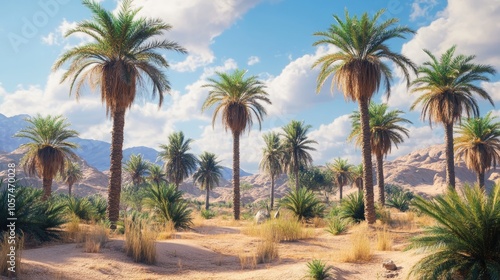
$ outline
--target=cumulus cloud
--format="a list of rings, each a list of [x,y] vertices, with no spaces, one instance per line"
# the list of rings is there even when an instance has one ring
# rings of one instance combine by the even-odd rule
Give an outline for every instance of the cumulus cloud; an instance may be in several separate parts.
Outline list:
[[[247,64],[250,66],[256,64],[260,62],[260,60],[258,56],[252,56],[248,58],[248,60]]]
[[[496,81],[498,82],[482,82],[481,85],[486,92],[489,93],[489,94],[493,100],[494,101],[500,101],[500,81]]]
[[[435,0],[417,0],[412,3],[412,11],[410,15],[410,20],[414,21],[418,18],[424,17],[425,18],[429,16],[429,13],[431,9],[437,5],[437,1]]]

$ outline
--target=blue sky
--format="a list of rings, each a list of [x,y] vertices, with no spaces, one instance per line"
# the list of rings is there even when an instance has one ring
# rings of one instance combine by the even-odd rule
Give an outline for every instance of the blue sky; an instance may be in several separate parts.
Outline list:
[[[166,71],[172,86],[171,95],[166,97],[164,106],[158,111],[155,100],[140,97],[126,116],[125,147],[142,145],[157,148],[171,132],[182,130],[189,137],[194,139],[193,152],[197,154],[205,150],[217,153],[225,166],[231,166],[232,139],[217,122],[212,129],[210,112],[199,112],[208,91],[201,87],[215,71],[231,71],[237,68],[247,69],[250,75],[256,75],[265,82],[272,102],[261,131],[256,126],[241,138],[241,167],[252,172],[257,172],[262,146],[262,133],[277,129],[295,118],[311,125],[310,136],[319,142],[313,155],[316,164],[323,164],[337,157],[347,158],[353,163],[360,163],[360,150],[345,141],[350,129],[349,114],[358,108],[356,104],[345,102],[340,92],[329,93],[328,86],[318,94],[314,93],[317,70],[310,67],[320,55],[333,50],[323,46],[313,48],[314,32],[326,30],[333,21],[332,14],[343,15],[346,8],[351,14],[372,13],[384,7],[387,16],[399,18],[401,24],[407,25],[417,31],[416,35],[391,42],[391,48],[408,56],[419,65],[427,60],[423,47],[439,54],[456,43],[460,53],[477,55],[477,62],[490,64],[500,71],[499,33],[500,2],[487,0],[454,0],[374,1],[320,0],[308,1],[286,0],[135,0],[135,5],[142,6],[141,15],[160,18],[174,27],[165,37],[179,43],[189,51],[188,55],[164,52],[172,67]],[[9,116],[20,114],[63,114],[80,133],[82,137],[110,141],[111,124],[98,95],[88,92],[77,102],[69,93],[69,85],[59,83],[62,72],[51,72],[51,65],[64,50],[90,40],[84,36],[63,37],[63,33],[79,21],[90,18],[90,12],[77,0],[25,0],[4,2],[1,10],[9,12],[0,18],[0,53],[2,64],[0,68],[0,113]],[[432,129],[419,119],[419,110],[409,113],[409,108],[416,95],[409,95],[396,70],[389,106],[405,111],[414,124],[408,126],[411,134],[408,140],[391,154],[389,158],[406,154],[412,150],[443,142],[442,129],[437,125]],[[497,103],[500,99],[500,79],[498,75],[483,85]],[[119,2],[112,0],[103,0],[102,5],[114,11]],[[482,114],[494,109],[490,104],[480,101]],[[387,101],[381,93],[374,97],[375,102]]]

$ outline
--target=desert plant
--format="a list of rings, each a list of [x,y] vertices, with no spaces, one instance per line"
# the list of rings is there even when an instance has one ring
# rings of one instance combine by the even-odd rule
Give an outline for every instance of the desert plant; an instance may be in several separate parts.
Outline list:
[[[279,138],[279,134],[275,132],[270,132],[263,135],[263,139],[265,143],[265,146],[262,151],[262,158],[259,164],[259,169],[265,172],[269,176],[271,180],[270,199],[270,209],[272,210],[274,207],[274,195],[275,181],[276,177],[282,173],[284,168],[283,163],[284,151]]]
[[[369,261],[372,257],[371,244],[370,246],[369,232],[367,224],[363,222],[363,224],[357,226],[357,228],[353,230],[353,232],[350,237],[350,241],[351,243],[349,248],[345,251],[341,252],[342,261],[349,262]]]
[[[115,228],[119,217],[121,188],[122,184],[122,165],[125,118],[126,110],[131,108],[137,94],[147,87],[151,86],[152,90],[144,90],[153,98],[158,95],[158,105],[162,106],[164,93],[170,92],[170,84],[163,70],[169,67],[167,60],[157,52],[161,50],[172,50],[182,53],[187,52],[175,42],[165,39],[166,32],[172,28],[162,20],[141,17],[138,8],[129,0],[122,1],[120,7],[117,12],[105,10],[100,3],[90,0],[84,0],[83,4],[92,12],[92,20],[86,20],[79,22],[65,33],[66,37],[75,34],[86,34],[94,39],[65,51],[54,64],[53,71],[60,69],[68,62],[69,66],[63,75],[61,81],[71,81],[70,93],[74,92],[78,99],[85,85],[89,83],[100,89],[102,103],[105,104],[107,114],[113,121],[111,140],[110,173],[108,196],[108,217],[111,222],[111,227]]]
[[[365,217],[364,212],[365,210],[363,196],[363,192],[358,192],[350,194],[345,198],[342,201],[340,205],[339,217],[343,219],[350,219],[354,222],[358,223],[366,218]]]
[[[93,209],[92,213],[93,215],[92,217],[94,221],[100,221],[105,219],[106,218],[107,200],[101,195],[97,194],[93,194],[87,198]]]
[[[141,154],[132,154],[128,160],[123,164],[123,171],[128,182],[133,184],[133,185],[137,190],[140,185],[144,183],[149,175],[149,167],[151,163],[144,159]]]
[[[333,177],[336,183],[339,190],[339,199],[342,200],[343,196],[343,186],[348,184],[352,182],[353,180],[353,170],[354,166],[350,164],[349,164],[347,159],[337,158],[336,158],[332,164],[327,164],[328,168],[333,171]]]
[[[377,249],[383,251],[391,251],[393,242],[392,236],[385,226],[384,227],[381,231],[379,229],[377,232]]]
[[[59,173],[61,181],[68,185],[68,193],[70,197],[72,194],[72,188],[75,183],[83,179],[83,172],[80,165],[76,162],[71,161],[67,161],[65,170],[60,175]]]
[[[386,192],[387,199],[385,200],[387,201],[386,206],[390,207],[395,208],[402,212],[409,210],[410,205],[413,198],[414,198],[414,194],[410,191],[407,191],[398,186],[392,185],[386,185],[386,189],[389,188]]]
[[[313,260],[307,263],[308,271],[308,275],[307,275],[310,279],[319,280],[324,280],[330,278],[331,276],[330,270],[334,267],[328,266],[320,260],[316,259],[313,259]]]
[[[315,194],[311,191],[305,188],[301,188],[298,190],[289,191],[287,195],[280,200],[281,207],[288,209],[294,213],[296,217],[300,220],[305,219],[309,219],[318,216],[322,216],[325,206],[317,198]]]
[[[92,220],[95,215],[95,210],[90,201],[86,198],[83,198],[71,196],[63,200],[63,204],[65,205],[66,213],[70,215],[73,215],[77,217],[82,220],[88,221]]]
[[[209,191],[215,187],[218,186],[222,177],[222,167],[215,154],[207,152],[203,152],[200,156],[199,167],[193,175],[193,181],[200,186],[200,189],[205,189],[206,193],[205,200],[205,210],[209,211]]]
[[[478,186],[474,187],[465,186],[460,194],[451,187],[446,194],[437,197],[429,201],[421,197],[416,197],[413,204],[418,210],[434,219],[437,224],[426,228],[423,234],[413,238],[408,249],[419,248],[430,253],[413,266],[409,275],[418,279],[500,279],[500,185],[495,185],[489,194],[482,190]]]
[[[151,186],[148,190],[144,203],[153,210],[157,217],[164,222],[172,221],[176,229],[189,229],[192,223],[191,209],[188,209],[189,205],[182,197],[183,192],[177,190],[175,185],[171,184],[171,185],[160,184],[160,185]]]
[[[209,210],[201,210],[200,215],[205,219],[211,219],[215,217],[216,215],[217,214],[213,211]]]
[[[18,185],[16,188],[15,210],[16,224],[16,234],[22,236],[26,235],[40,241],[47,241],[59,238],[60,226],[66,222],[64,213],[65,207],[61,202],[50,200],[42,201],[43,190]],[[0,188],[0,221],[6,221],[9,216],[8,205],[8,191],[4,188]],[[9,231],[8,223],[1,223],[0,228],[1,233]]]
[[[104,223],[99,223],[95,225],[94,225],[90,231],[88,233],[86,237],[85,244],[85,252],[92,253],[96,253],[100,252],[100,249],[104,247],[109,238],[109,232],[108,228],[109,226]]]
[[[137,212],[132,212],[129,216],[125,217],[125,250],[128,256],[132,257],[135,262],[142,262],[148,264],[154,264],[156,261],[156,249],[155,242],[157,234],[152,227],[152,221],[145,216]]]
[[[278,245],[275,241],[267,239],[264,240],[259,242],[257,246],[257,251],[255,255],[255,256],[257,263],[269,263],[273,261],[279,257],[278,249]]]
[[[351,223],[349,219],[343,219],[337,216],[334,216],[328,220],[328,223],[326,231],[334,235],[338,235],[347,232]]]

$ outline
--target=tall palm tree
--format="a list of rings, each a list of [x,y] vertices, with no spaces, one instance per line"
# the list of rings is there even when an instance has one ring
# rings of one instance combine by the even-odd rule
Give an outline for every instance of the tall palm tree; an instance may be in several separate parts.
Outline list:
[[[301,167],[306,168],[312,164],[312,157],[308,151],[315,151],[316,149],[310,145],[318,143],[314,140],[308,139],[307,134],[312,125],[304,125],[303,121],[301,122],[293,120],[282,128],[283,132],[279,135],[283,136],[282,144],[285,155],[283,165],[284,169],[290,174],[294,174],[295,178],[296,191],[298,192],[299,188],[299,171]]]
[[[366,12],[359,18],[355,16],[351,17],[346,10],[344,21],[336,15],[333,16],[335,21],[327,31],[314,33],[314,35],[322,37],[312,45],[325,44],[336,47],[339,51],[321,56],[312,66],[322,65],[317,80],[317,93],[321,88],[327,79],[332,75],[331,91],[335,84],[343,92],[345,99],[353,101],[358,103],[361,116],[362,140],[362,161],[364,168],[364,187],[365,213],[366,219],[370,225],[376,221],[374,202],[369,120],[368,105],[372,97],[378,90],[382,81],[385,83],[385,89],[388,97],[390,93],[390,85],[393,75],[387,62],[392,62],[400,68],[409,85],[409,70],[416,71],[416,67],[407,57],[391,51],[387,44],[389,40],[396,38],[404,38],[408,34],[415,33],[410,28],[397,25],[399,19],[393,18],[384,21],[380,20],[385,10],[380,10],[371,19]]]
[[[384,178],[383,163],[383,158],[389,154],[393,145],[397,146],[404,141],[404,136],[409,137],[409,130],[399,124],[404,123],[412,123],[411,121],[400,116],[404,112],[400,110],[388,110],[388,105],[384,103],[380,104],[370,102],[369,108],[370,140],[371,151],[373,155],[375,155],[377,163],[377,181],[379,192],[379,201],[381,205],[385,204]],[[347,139],[354,140],[357,146],[362,146],[362,131],[360,123],[360,119],[361,117],[359,111],[355,111],[350,117],[352,121],[352,132]]]
[[[93,13],[93,19],[80,22],[66,33],[66,37],[76,33],[86,34],[95,40],[66,51],[55,63],[53,67],[54,71],[62,67],[66,62],[70,62],[69,68],[62,77],[62,81],[71,80],[71,92],[75,91],[76,99],[80,96],[83,86],[87,81],[92,87],[100,87],[102,101],[106,106],[106,111],[113,121],[110,160],[110,175],[108,193],[108,216],[111,223],[111,228],[116,228],[116,223],[118,219],[122,177],[122,161],[123,133],[126,110],[132,106],[139,87],[152,85],[151,97],[159,96],[159,106],[162,106],[163,94],[170,91],[170,83],[161,69],[169,67],[168,61],[157,50],[173,50],[184,54],[186,50],[174,42],[163,39],[159,40],[155,38],[170,30],[171,26],[158,19],[141,18],[137,15],[140,9],[133,9],[131,0],[124,0],[117,14],[106,10],[97,2],[90,0],[83,0],[83,4]]]
[[[327,164],[328,167],[332,170],[334,179],[338,187],[339,191],[339,196],[340,200],[342,200],[343,192],[343,186],[347,185],[353,181],[353,170],[354,166],[350,164],[349,164],[347,159],[337,158],[336,158],[332,164]]]
[[[74,130],[69,129],[70,125],[64,117],[60,116],[53,116],[49,115],[45,117],[39,115],[32,117],[26,119],[29,125],[14,135],[16,137],[27,138],[30,142],[21,145],[20,148],[27,150],[21,159],[20,164],[29,176],[37,176],[41,178],[44,192],[43,197],[44,201],[51,196],[51,189],[53,178],[59,174],[63,174],[65,170],[67,161],[78,159],[73,150],[78,147],[75,143],[69,141],[69,139],[78,136],[78,132]]]
[[[75,183],[83,179],[83,173],[80,166],[77,162],[69,161],[67,161],[65,170],[61,174],[60,173],[62,182],[63,182],[68,185],[68,193],[70,197],[72,194],[72,188]]]
[[[199,185],[202,190],[205,189],[206,191],[205,209],[209,211],[209,191],[215,187],[215,186],[219,186],[220,180],[222,176],[222,167],[217,160],[217,157],[214,153],[205,152],[200,155],[199,166],[197,170],[193,175],[194,182]]]
[[[358,164],[352,168],[353,182],[353,187],[355,187],[359,190],[357,191],[363,191],[363,164]]]
[[[265,85],[254,76],[245,77],[246,70],[236,70],[231,73],[223,73],[217,72],[217,79],[209,78],[210,83],[203,86],[209,88],[209,94],[202,107],[203,111],[215,105],[215,110],[213,114],[212,125],[214,125],[219,112],[222,114],[222,123],[225,129],[230,129],[233,137],[233,186],[234,190],[233,205],[234,218],[239,221],[240,213],[240,176],[239,172],[240,168],[239,140],[244,131],[250,130],[253,123],[253,119],[252,114],[258,120],[260,130],[263,117],[267,114],[263,104],[272,104],[265,89]]]
[[[484,189],[485,181],[485,172],[490,168],[500,162],[500,122],[493,122],[497,117],[491,116],[491,112],[481,118],[471,118],[463,120],[461,124],[456,128],[456,132],[460,135],[454,139],[454,147],[457,158],[462,158],[465,162],[466,166],[477,173],[477,182],[480,187]]]
[[[474,84],[479,81],[490,81],[486,74],[494,74],[495,70],[491,66],[487,65],[475,64],[473,61],[476,56],[454,55],[456,46],[455,45],[442,54],[439,60],[428,50],[423,50],[432,60],[425,62],[418,70],[420,76],[411,83],[415,86],[411,92],[423,92],[412,105],[411,110],[415,109],[418,105],[422,105],[422,120],[428,119],[431,127],[433,123],[439,123],[443,124],[445,132],[446,176],[446,182],[449,187],[455,188],[454,154],[453,143],[453,125],[460,120],[465,113],[469,117],[479,117],[479,108],[474,94],[489,101],[493,105],[493,101],[487,92],[482,88]]]
[[[152,184],[158,185],[163,182],[163,183],[167,183],[168,181],[166,175],[166,173],[164,173],[163,169],[160,165],[154,164],[150,164],[148,168],[148,175],[145,180]]]
[[[123,170],[134,186],[136,188],[145,182],[146,177],[149,175],[149,167],[150,163],[148,161],[144,160],[142,154],[132,154],[127,162],[126,161],[123,167]]]
[[[164,167],[168,180],[172,182],[176,187],[178,189],[183,180],[196,170],[197,162],[196,156],[194,154],[187,152],[191,149],[190,144],[194,141],[190,138],[186,139],[182,131],[178,132],[174,132],[168,136],[168,144],[159,145],[161,150],[158,155],[158,158],[164,161]]]
[[[273,209],[274,205],[274,193],[275,181],[276,177],[280,175],[283,171],[283,163],[284,153],[283,148],[280,141],[279,134],[275,132],[270,132],[263,135],[265,146],[262,151],[262,158],[259,167],[261,170],[271,177],[270,204],[270,209]]]

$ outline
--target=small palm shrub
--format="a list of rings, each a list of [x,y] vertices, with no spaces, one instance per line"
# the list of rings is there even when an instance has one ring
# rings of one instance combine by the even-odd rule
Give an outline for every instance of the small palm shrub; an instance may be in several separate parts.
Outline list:
[[[60,238],[60,226],[66,222],[64,213],[65,209],[64,205],[58,201],[51,199],[42,202],[43,190],[17,185],[15,195],[16,196],[15,203],[16,230],[16,234],[20,236],[26,235],[33,238],[38,241],[48,241]],[[4,186],[0,190],[0,221],[7,221],[9,214],[8,192]],[[0,225],[0,239],[4,232],[9,232],[8,223],[3,222]]]
[[[91,203],[87,198],[83,198],[71,196],[72,197],[68,197],[62,200],[62,203],[66,206],[66,211],[68,215],[77,217],[81,220],[89,221],[93,219],[94,215],[94,209]]]
[[[350,219],[354,222],[358,223],[365,220],[364,213],[364,207],[363,192],[359,192],[349,194],[341,201],[339,215],[340,219]]]
[[[411,191],[407,191],[400,187],[395,185],[387,185],[385,186],[386,198],[386,206],[398,209],[399,211],[404,212],[408,210],[411,202],[414,197],[414,195]]]
[[[313,259],[313,260],[307,263],[308,271],[308,275],[307,275],[310,279],[319,280],[324,280],[330,278],[331,276],[330,270],[334,267],[328,266],[320,260],[316,259]]]
[[[146,194],[145,205],[152,209],[157,217],[164,222],[173,222],[175,229],[189,229],[192,224],[191,210],[187,201],[185,201],[182,197],[183,192],[176,189],[175,185],[158,184],[158,185],[151,186]]]
[[[215,212],[210,210],[204,210],[206,209],[200,211],[202,212],[200,212],[201,216],[205,219],[211,219],[215,217],[216,215],[216,213]]]
[[[414,279],[500,279],[500,186],[496,184],[488,195],[478,187],[465,186],[460,194],[452,189],[445,194],[429,201],[420,197],[415,197],[413,205],[424,214],[430,216],[436,221],[436,225],[427,227],[422,235],[413,238],[408,249],[419,248],[430,253],[413,266],[410,275]]]
[[[325,208],[324,204],[318,199],[314,193],[306,188],[300,188],[298,191],[296,190],[291,191],[280,201],[281,207],[292,211],[299,220],[306,219],[310,219],[318,216],[322,218]]]
[[[106,218],[107,201],[102,195],[96,194],[94,194],[90,196],[89,195],[88,199],[93,209],[93,220],[97,222],[105,220]]]
[[[347,232],[351,223],[349,219],[343,219],[337,216],[336,216],[329,218],[327,225],[326,231],[334,235],[338,235]]]

